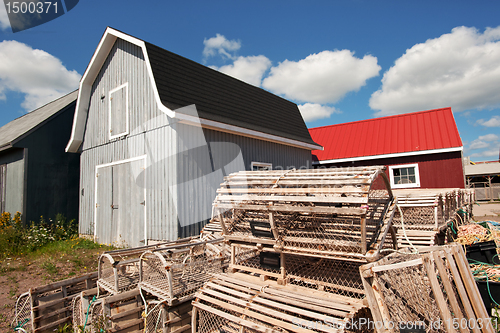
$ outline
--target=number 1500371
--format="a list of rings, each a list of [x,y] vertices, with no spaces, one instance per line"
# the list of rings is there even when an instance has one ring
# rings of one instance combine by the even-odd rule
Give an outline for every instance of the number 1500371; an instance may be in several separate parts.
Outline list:
[[[8,14],[12,13],[15,14],[21,13],[23,14],[28,13],[32,14],[36,13],[40,14],[45,13],[58,13],[58,6],[57,2],[38,2],[5,2],[6,9]]]

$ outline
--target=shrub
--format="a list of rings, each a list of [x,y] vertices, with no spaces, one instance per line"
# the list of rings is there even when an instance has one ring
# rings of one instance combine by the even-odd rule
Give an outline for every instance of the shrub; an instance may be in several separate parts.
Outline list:
[[[3,257],[30,252],[54,241],[65,240],[78,236],[78,225],[74,219],[69,221],[61,214],[57,214],[54,220],[50,219],[47,222],[42,215],[39,222],[32,222],[29,227],[22,226],[21,215],[18,211],[12,218],[10,213],[5,212],[0,215],[0,256]]]

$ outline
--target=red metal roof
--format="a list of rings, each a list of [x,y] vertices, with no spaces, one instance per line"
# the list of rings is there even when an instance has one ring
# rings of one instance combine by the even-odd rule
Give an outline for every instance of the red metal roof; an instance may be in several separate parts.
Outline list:
[[[313,141],[323,146],[323,151],[317,150],[311,151],[320,161],[392,154],[398,154],[439,149],[462,147],[462,143],[451,108],[443,108],[431,110],[404,114],[320,127],[309,129]]]

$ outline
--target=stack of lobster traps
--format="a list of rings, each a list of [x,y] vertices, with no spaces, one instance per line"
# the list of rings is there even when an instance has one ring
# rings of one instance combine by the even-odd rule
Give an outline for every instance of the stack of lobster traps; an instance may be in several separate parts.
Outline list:
[[[363,167],[363,168],[241,172],[229,175],[218,190],[214,206],[215,216],[219,219],[224,237],[231,247],[231,255],[228,274],[219,274],[199,291],[193,305],[193,329],[197,332],[248,332],[273,330],[278,328],[293,332],[307,328],[311,331],[330,331],[335,327],[340,331],[360,331],[352,323],[371,318],[370,312],[363,300],[365,295],[359,269],[361,265],[377,260],[385,248],[396,248],[395,230],[391,227],[396,205],[383,167]]]
[[[460,225],[468,223],[472,217],[472,206],[475,199],[473,191],[464,189],[413,189],[409,190],[394,190],[397,206],[393,223],[397,231],[397,239],[400,247],[415,246],[415,247],[439,245],[444,245],[446,233],[451,228],[455,228]]]
[[[216,273],[222,273],[228,263],[229,251],[222,238],[215,233],[206,233],[202,236],[186,238],[171,242],[136,248],[104,252],[99,259],[97,287],[83,291],[73,299],[72,307],[74,331],[95,332],[107,331],[118,332],[183,332],[191,330],[191,301],[196,291]]]

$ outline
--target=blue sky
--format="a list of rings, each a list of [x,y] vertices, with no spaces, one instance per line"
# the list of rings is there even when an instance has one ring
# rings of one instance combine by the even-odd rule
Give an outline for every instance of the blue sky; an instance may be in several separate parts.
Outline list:
[[[474,161],[498,160],[500,144],[500,1],[376,1],[372,0],[316,1],[143,1],[89,1],[81,0],[75,8],[59,18],[39,26],[16,33],[12,32],[3,6],[0,7],[0,126],[76,88],[106,27],[109,26],[261,87],[297,103],[309,127],[328,125],[388,115],[452,106],[467,155]]]

